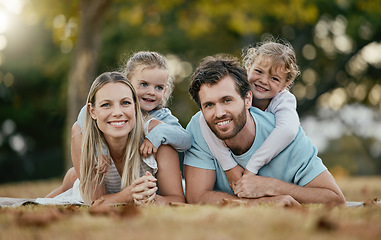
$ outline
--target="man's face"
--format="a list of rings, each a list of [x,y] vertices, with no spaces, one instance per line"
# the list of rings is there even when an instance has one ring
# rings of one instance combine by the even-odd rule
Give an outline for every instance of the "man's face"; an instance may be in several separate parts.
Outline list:
[[[201,105],[201,110],[208,125],[219,139],[224,140],[230,139],[236,136],[246,124],[247,112],[251,105],[251,94],[249,91],[246,98],[242,99],[235,86],[235,80],[228,75],[220,80],[217,84],[211,85],[202,85],[199,92],[199,97]]]

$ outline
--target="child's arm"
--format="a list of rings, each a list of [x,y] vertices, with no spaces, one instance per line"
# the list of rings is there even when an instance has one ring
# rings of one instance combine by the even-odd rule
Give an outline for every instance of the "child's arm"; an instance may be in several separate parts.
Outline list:
[[[269,163],[271,159],[278,155],[285,148],[292,142],[298,133],[300,124],[298,115],[296,109],[296,97],[287,90],[285,90],[277,94],[272,100],[270,104],[266,110],[274,114],[275,114],[276,124],[275,128],[263,143],[259,149],[255,152],[246,165],[246,169],[255,174],[257,174],[260,168]]]
[[[159,124],[155,127],[145,136],[153,145],[157,150],[161,144],[171,145],[175,150],[180,152],[184,151],[190,148],[192,141],[191,135],[183,128],[176,117],[172,115],[169,109],[164,108],[156,111],[152,116],[156,119],[161,121],[165,124]]]
[[[140,153],[143,157],[147,158],[150,156],[148,155],[156,154],[157,152],[157,148],[146,138],[145,138],[139,149]],[[147,121],[148,124],[145,124],[145,135],[146,135],[159,124],[163,124],[164,123],[160,121],[153,118],[152,118]]]

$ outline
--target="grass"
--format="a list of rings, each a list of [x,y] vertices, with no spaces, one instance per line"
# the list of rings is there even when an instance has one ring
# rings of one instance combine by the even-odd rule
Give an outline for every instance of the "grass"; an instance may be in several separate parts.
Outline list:
[[[281,208],[265,205],[250,207],[231,205],[220,206],[198,205],[172,206],[147,206],[138,208],[131,206],[110,207],[101,209],[71,206],[40,206],[30,205],[14,208],[0,208],[0,239],[56,239],[137,239],[141,240],[148,239],[236,239],[333,239],[381,239],[381,205],[369,205],[365,207],[355,208],[344,207],[338,208],[331,208],[317,204],[298,207]],[[375,198],[381,198],[381,177],[358,177],[354,178],[338,178],[337,181],[348,201],[365,201]],[[0,196],[8,197],[29,198],[43,197],[60,184],[59,179],[50,181],[30,182],[0,185]]]

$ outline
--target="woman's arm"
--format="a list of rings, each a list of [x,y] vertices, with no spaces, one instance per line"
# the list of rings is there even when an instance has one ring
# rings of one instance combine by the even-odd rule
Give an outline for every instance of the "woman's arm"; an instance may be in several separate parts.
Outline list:
[[[78,178],[80,178],[80,162],[81,154],[82,136],[82,132],[77,122],[75,122],[72,127],[71,134],[71,156],[73,165]]]
[[[185,202],[184,191],[183,193],[181,173],[179,161],[178,152],[170,146],[166,145],[161,145],[158,150],[156,157],[157,162],[158,166],[158,171],[156,175],[157,181],[158,186],[160,191],[160,196],[156,194],[155,201],[160,204],[168,204],[172,202]]]

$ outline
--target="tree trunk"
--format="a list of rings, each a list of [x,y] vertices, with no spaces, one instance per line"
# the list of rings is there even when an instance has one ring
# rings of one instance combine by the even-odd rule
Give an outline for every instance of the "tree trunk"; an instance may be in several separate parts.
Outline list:
[[[67,169],[72,166],[70,150],[71,128],[76,119],[80,109],[85,103],[90,83],[94,80],[98,61],[98,54],[100,47],[101,34],[100,31],[102,17],[112,1],[108,0],[82,0],[80,3],[80,24],[78,37],[74,57],[69,73],[68,81],[67,104],[67,114],[65,130],[65,168]]]

